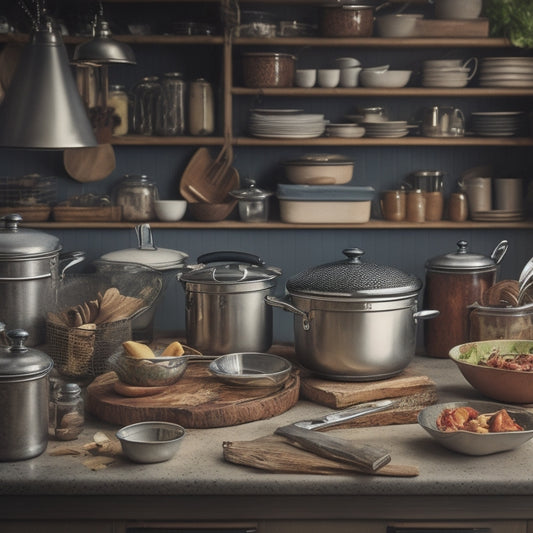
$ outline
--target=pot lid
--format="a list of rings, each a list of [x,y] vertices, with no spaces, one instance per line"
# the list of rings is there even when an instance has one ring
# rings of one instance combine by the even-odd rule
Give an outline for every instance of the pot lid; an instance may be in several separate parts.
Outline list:
[[[3,225],[0,229],[0,259],[10,259],[29,256],[36,256],[61,251],[61,247],[59,239],[55,236],[37,230],[19,227],[20,222],[22,222],[22,216],[14,213],[1,217]]]
[[[314,165],[319,166],[326,165],[330,166],[339,165],[353,164],[353,160],[338,154],[305,154],[299,158],[291,160],[285,160],[282,164],[286,166],[297,165]]]
[[[264,190],[256,187],[255,180],[248,180],[249,185],[241,189],[231,191],[230,194],[236,198],[240,200],[261,200],[273,195],[273,192]]]
[[[508,246],[508,242],[504,240],[499,243],[490,256],[486,256],[482,254],[472,253],[468,252],[468,242],[464,240],[457,241],[457,250],[453,252],[431,258],[426,263],[426,269],[434,271],[468,271],[491,270],[501,261],[507,250]]]
[[[417,292],[421,287],[421,282],[416,276],[408,274],[392,266],[386,266],[362,262],[361,257],[365,252],[358,247],[342,250],[347,259],[318,266],[309,269],[290,278],[286,284],[288,292],[310,295],[346,297],[362,296],[367,297],[399,296]]]
[[[214,285],[232,285],[258,282],[271,280],[280,276],[282,271],[279,268],[271,266],[265,266],[265,262],[257,256],[240,252],[222,251],[203,255],[197,258],[198,265],[190,267],[190,270],[183,273],[180,277],[180,281]],[[215,265],[209,265],[209,263],[219,263]]]
[[[166,270],[183,266],[184,262],[188,257],[188,254],[177,250],[161,248],[154,246],[152,233],[149,224],[142,224],[135,227],[138,240],[138,247],[110,252],[102,255],[100,259],[104,261],[123,263],[135,263],[150,267],[156,270]]]
[[[25,330],[17,329],[7,332],[7,336],[12,345],[0,348],[0,381],[7,381],[31,378],[38,378],[44,376],[49,373],[53,366],[53,360],[45,353],[36,349],[26,347],[24,344],[29,335]]]

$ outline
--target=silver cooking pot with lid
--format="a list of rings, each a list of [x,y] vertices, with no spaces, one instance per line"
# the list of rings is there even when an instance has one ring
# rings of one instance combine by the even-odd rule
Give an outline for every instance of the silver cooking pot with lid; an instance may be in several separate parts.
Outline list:
[[[0,347],[0,396],[2,400],[0,404],[0,425],[3,429],[0,433],[0,461],[11,461],[27,459],[40,455],[46,448],[48,440],[48,407],[49,383],[48,376],[53,366],[53,361],[48,355],[41,351],[24,346],[29,334],[25,330],[17,329],[8,332],[7,337],[12,345],[5,347]]]
[[[103,254],[95,264],[97,271],[107,273],[111,270],[135,277],[137,270],[130,265],[141,265],[151,269],[161,277],[161,290],[149,308],[140,315],[134,318],[132,322],[132,333],[135,340],[141,340],[149,342],[153,340],[153,325],[159,299],[166,291],[171,278],[181,269],[185,266],[186,261],[189,256],[184,252],[177,250],[157,247],[154,242],[152,231],[150,225],[146,223],[135,226],[138,244],[137,248],[130,248],[113,251]]]
[[[265,302],[265,296],[270,295],[281,273],[279,267],[265,266],[265,262],[257,256],[241,252],[221,251],[205,254],[197,258],[198,264],[190,266],[176,276],[181,282],[186,294],[186,329],[187,343],[203,353],[210,354],[220,354],[251,351],[266,352],[272,344],[272,310]]]
[[[404,370],[414,355],[416,343],[416,327],[418,319],[431,318],[438,315],[438,311],[417,311],[418,297],[422,284],[416,276],[406,273],[395,267],[364,262],[360,259],[364,253],[360,248],[343,249],[346,259],[311,268],[290,278],[286,284],[288,294],[285,298],[267,297],[266,303],[294,313],[294,327],[295,351],[302,365],[317,374],[330,379],[348,381],[366,381],[383,379],[394,376]]]
[[[0,227],[0,292],[3,296],[0,300],[0,319],[11,329],[23,327],[29,332],[29,345],[45,343],[45,318],[48,311],[54,311],[57,301],[58,288],[66,270],[72,266],[84,260],[85,254],[80,251],[61,253],[62,247],[57,237],[37,230],[19,227],[23,217],[17,214],[10,214],[2,217],[3,226]]]

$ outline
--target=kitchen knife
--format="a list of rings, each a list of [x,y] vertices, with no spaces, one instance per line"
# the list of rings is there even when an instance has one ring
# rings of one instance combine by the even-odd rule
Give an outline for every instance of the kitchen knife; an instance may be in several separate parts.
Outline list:
[[[387,450],[367,445],[355,445],[350,441],[325,434],[315,432],[293,425],[277,428],[275,433],[288,439],[289,443],[305,449],[315,454],[326,458],[344,462],[355,465],[365,471],[374,472],[387,464],[391,461],[391,457]]]

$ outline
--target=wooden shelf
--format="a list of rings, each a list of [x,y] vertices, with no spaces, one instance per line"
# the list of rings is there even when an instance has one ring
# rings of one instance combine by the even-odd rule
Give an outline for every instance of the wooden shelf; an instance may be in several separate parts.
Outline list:
[[[269,139],[246,137],[239,137],[233,140],[235,146],[252,146],[273,147],[281,145],[287,146],[409,146],[430,146],[435,147],[466,146],[528,147],[533,145],[533,138],[501,137],[465,137],[447,138],[409,137],[399,138],[360,138],[350,139],[344,138],[320,137],[308,139]]]
[[[367,223],[359,224],[291,224],[278,221],[271,221],[264,223],[250,223],[234,220],[227,220],[219,222],[209,222],[181,221],[173,223],[155,221],[150,223],[151,228],[164,229],[200,229],[243,230],[271,230],[275,229],[288,230],[309,229],[398,230],[412,229],[416,230],[431,229],[442,229],[446,230],[455,229],[494,229],[498,228],[513,229],[533,229],[533,220],[501,223],[464,221],[466,222],[453,222],[445,220],[436,222],[413,223],[409,222],[391,222],[383,220],[371,220]],[[26,227],[45,229],[63,229],[67,230],[88,229],[132,229],[139,223],[133,222],[54,222],[31,223],[22,223]]]
[[[308,88],[293,87],[289,88],[259,88],[233,87],[231,93],[236,96],[254,96],[259,95],[263,96],[310,97],[408,97],[437,97],[435,96],[468,98],[479,97],[533,97],[533,88],[493,88],[489,87],[439,88],[414,87],[392,88],[367,88],[363,87],[347,88],[322,88],[318,87]]]
[[[215,45],[220,46],[224,44],[224,36],[212,36],[196,35],[192,36],[184,35],[117,35],[113,34],[113,39],[131,44],[154,45]],[[23,43],[28,42],[29,36],[24,33],[7,33],[5,34],[0,34],[0,43],[14,42],[19,43]],[[65,44],[77,44],[88,41],[91,37],[75,36],[63,36],[63,40]]]
[[[224,144],[224,137],[213,137],[209,136],[205,137],[199,136],[154,136],[132,135],[127,135],[123,136],[116,136],[112,137],[111,142],[113,145],[122,146],[220,146]]]

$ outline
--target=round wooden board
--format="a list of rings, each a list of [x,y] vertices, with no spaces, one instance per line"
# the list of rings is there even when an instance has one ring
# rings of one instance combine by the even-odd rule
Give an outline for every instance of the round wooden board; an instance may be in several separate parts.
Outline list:
[[[281,389],[249,389],[223,384],[210,374],[205,366],[192,363],[181,380],[175,384],[170,386],[162,393],[146,397],[125,397],[115,392],[116,373],[110,372],[99,376],[87,387],[87,410],[102,420],[122,426],[144,421],[153,420],[173,422],[188,428],[198,428],[202,429],[229,426],[270,418],[286,411],[296,404],[299,394],[299,375],[297,370],[293,370],[291,376]]]

